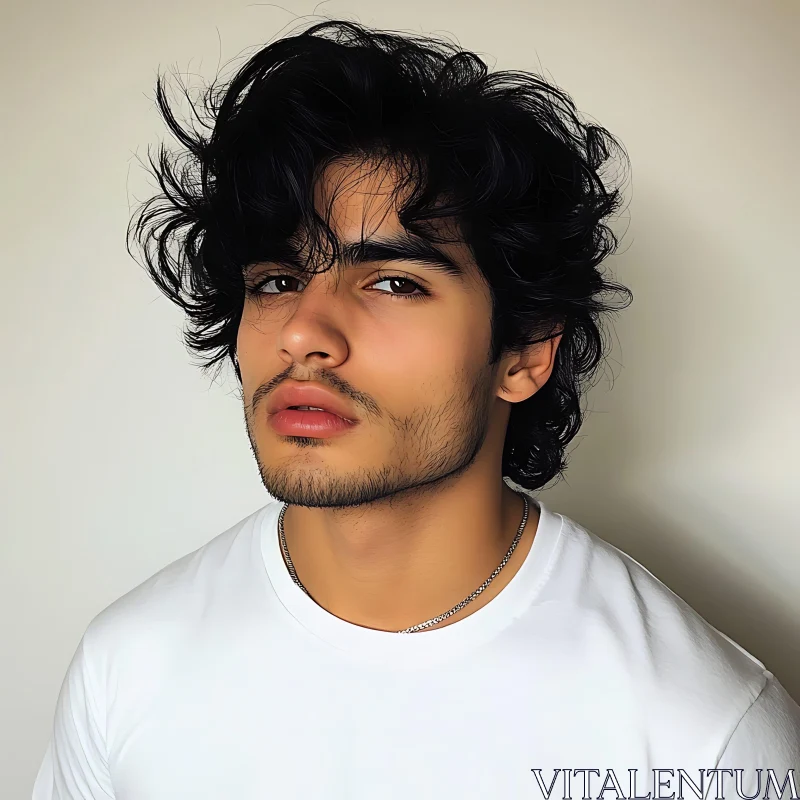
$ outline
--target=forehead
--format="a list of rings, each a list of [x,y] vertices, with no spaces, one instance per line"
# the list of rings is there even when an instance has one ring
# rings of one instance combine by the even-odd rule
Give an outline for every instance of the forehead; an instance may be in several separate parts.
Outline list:
[[[406,232],[398,217],[398,207],[404,202],[412,188],[404,179],[404,173],[389,159],[351,157],[337,160],[329,164],[322,170],[314,188],[315,207],[320,215],[326,219],[340,242],[359,242],[371,237],[388,238]],[[447,241],[437,241],[436,246],[463,267],[467,278],[478,279],[478,273],[471,250],[458,233],[457,226],[452,222],[436,221],[437,230]]]
[[[398,202],[402,202],[404,194],[399,187],[399,173],[397,168],[385,162],[380,162],[374,159],[340,159],[326,166],[314,186],[314,200],[317,211],[327,220],[340,241],[355,241],[375,235],[389,235],[400,232],[402,228],[397,212]]]

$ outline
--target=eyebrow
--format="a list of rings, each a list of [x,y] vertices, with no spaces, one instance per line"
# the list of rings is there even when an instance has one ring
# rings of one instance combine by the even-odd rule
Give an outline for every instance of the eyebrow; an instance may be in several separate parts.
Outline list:
[[[343,268],[354,267],[375,262],[394,262],[403,261],[412,262],[454,278],[461,282],[466,282],[466,272],[464,268],[427,240],[417,237],[400,235],[387,238],[370,238],[358,241],[342,243],[339,247],[339,262]],[[298,269],[301,263],[296,254],[286,254],[268,260],[292,269]]]
[[[342,244],[340,248],[342,266],[346,267],[375,262],[411,261],[459,280],[465,280],[465,269],[431,243],[423,239],[402,236],[389,238],[376,238]]]

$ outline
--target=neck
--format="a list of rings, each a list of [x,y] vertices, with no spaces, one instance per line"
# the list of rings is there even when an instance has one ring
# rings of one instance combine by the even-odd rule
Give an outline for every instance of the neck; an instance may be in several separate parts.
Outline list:
[[[357,508],[337,509],[288,506],[283,520],[287,546],[298,577],[314,600],[331,613],[356,625],[395,632],[425,621],[447,611],[474,592],[498,567],[514,540],[523,517],[524,499],[502,481],[478,484],[464,474],[457,484],[418,496],[408,493]],[[538,509],[529,499],[528,518],[522,536],[509,561],[481,594],[452,616],[430,628],[446,626],[478,610],[501,591],[525,560],[538,526]]]

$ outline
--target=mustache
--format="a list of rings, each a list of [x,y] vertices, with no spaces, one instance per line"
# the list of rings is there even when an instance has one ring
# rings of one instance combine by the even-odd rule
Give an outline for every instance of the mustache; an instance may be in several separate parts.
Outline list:
[[[262,401],[266,398],[285,380],[310,381],[316,382],[329,388],[340,394],[371,414],[375,415],[379,414],[379,408],[373,399],[364,393],[356,390],[338,374],[325,370],[316,371],[312,374],[299,375],[297,370],[293,365],[286,369],[258,387],[254,392],[250,402],[250,412],[254,413]]]

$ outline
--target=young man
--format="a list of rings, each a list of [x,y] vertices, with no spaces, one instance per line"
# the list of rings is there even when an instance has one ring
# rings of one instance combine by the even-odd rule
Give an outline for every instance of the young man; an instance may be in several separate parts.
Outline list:
[[[612,309],[606,295],[628,291],[604,278],[597,267],[617,242],[605,224],[621,197],[600,180],[599,169],[618,145],[608,131],[581,123],[568,96],[527,73],[488,73],[478,57],[433,41],[375,32],[347,23],[327,23],[271,44],[251,59],[223,93],[208,95],[215,125],[208,135],[179,127],[158,84],[159,106],[193,161],[183,170],[163,151],[156,167],[165,195],[144,206],[130,232],[143,245],[150,274],[190,317],[189,345],[214,365],[229,357],[241,382],[247,431],[270,502],[196,551],[174,562],[108,607],[89,624],[71,663],[58,701],[54,731],[33,789],[34,800],[197,800],[600,797],[793,796],[800,762],[800,710],[764,665],[706,622],[637,562],[531,496],[565,469],[564,450],[581,425],[580,391],[602,360],[600,316]]]

